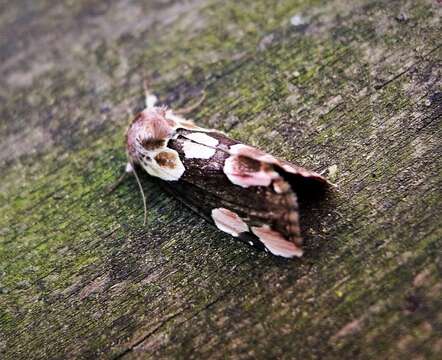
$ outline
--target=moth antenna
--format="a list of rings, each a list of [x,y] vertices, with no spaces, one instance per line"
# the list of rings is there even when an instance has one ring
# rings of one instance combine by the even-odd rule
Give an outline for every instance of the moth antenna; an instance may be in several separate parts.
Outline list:
[[[203,103],[206,98],[206,93],[204,90],[203,93],[199,100],[195,103],[190,105],[190,106],[180,109],[174,111],[175,114],[179,115],[183,115],[187,114],[191,112],[197,108]]]
[[[144,218],[143,225],[145,226],[147,222],[147,208],[145,194],[138,176],[137,173],[133,164],[131,164],[132,166],[134,175],[136,179],[137,183],[139,187],[140,192],[142,196],[144,211]]]

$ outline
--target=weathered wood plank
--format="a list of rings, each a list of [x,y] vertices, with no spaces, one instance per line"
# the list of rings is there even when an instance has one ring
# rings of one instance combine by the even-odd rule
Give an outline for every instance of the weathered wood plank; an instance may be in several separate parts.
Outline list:
[[[442,352],[441,273],[441,124],[442,102],[441,77],[441,5],[432,0],[358,1],[231,1],[148,1],[85,1],[18,1],[0,6],[0,174],[0,356],[5,359],[82,357],[87,358],[190,358],[344,358],[439,358]],[[177,107],[192,101],[205,88],[208,100],[193,114],[197,123],[222,129],[234,137],[319,171],[338,168],[332,176],[340,191],[302,218],[307,252],[302,260],[288,261],[254,251],[217,231],[165,194],[145,176],[142,183],[148,191],[149,227],[142,227],[142,208],[136,184],[130,180],[109,197],[104,189],[120,174],[125,158],[122,140],[127,121],[127,109],[141,106],[143,73],[147,75],[163,100]]]

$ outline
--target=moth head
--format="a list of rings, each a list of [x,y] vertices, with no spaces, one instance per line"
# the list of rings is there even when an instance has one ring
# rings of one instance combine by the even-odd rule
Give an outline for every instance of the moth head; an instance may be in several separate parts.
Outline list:
[[[142,154],[154,151],[165,146],[167,142],[172,136],[174,132],[174,128],[171,126],[170,121],[166,119],[166,109],[161,107],[154,107],[152,108],[147,108],[138,114],[131,123],[126,134],[126,143],[127,153],[133,162],[139,162]]]
[[[184,166],[179,157],[178,152],[167,147],[169,141],[174,135],[175,129],[173,120],[167,119],[165,108],[155,107],[147,108],[137,115],[129,127],[126,136],[126,146],[130,164],[139,164],[149,175],[168,181],[177,181],[185,171]]]

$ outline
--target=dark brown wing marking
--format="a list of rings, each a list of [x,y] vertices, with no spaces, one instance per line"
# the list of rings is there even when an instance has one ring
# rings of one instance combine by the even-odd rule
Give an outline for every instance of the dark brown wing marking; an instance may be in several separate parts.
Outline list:
[[[237,237],[258,246],[259,235],[264,238],[260,240],[271,251],[271,244],[279,243],[284,240],[293,244],[288,247],[282,247],[286,252],[290,249],[292,256],[298,256],[302,253],[299,247],[302,243],[299,222],[297,197],[289,182],[276,171],[273,164],[242,156],[239,156],[239,168],[249,173],[252,178],[255,171],[268,172],[272,174],[271,186],[252,186],[244,187],[233,184],[227,177],[223,171],[225,160],[231,156],[225,149],[236,143],[229,138],[227,146],[223,139],[223,135],[211,133],[207,134],[216,137],[224,148],[217,150],[212,159],[202,159],[186,158],[183,149],[183,139],[172,139],[169,143],[169,147],[177,151],[186,169],[180,181],[165,183],[166,187],[185,203],[207,219],[213,222],[211,214],[212,209],[224,208],[238,215],[250,229],[255,228],[255,233],[251,230],[247,232],[239,233]],[[278,247],[273,246],[273,253]],[[275,237],[277,232],[281,237]]]

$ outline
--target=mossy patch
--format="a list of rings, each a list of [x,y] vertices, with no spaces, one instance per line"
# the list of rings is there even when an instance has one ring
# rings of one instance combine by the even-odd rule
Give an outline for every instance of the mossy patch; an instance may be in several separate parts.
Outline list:
[[[440,241],[440,194],[435,190],[440,182],[440,152],[437,139],[439,129],[437,97],[432,106],[425,106],[428,95],[436,92],[438,71],[432,70],[440,57],[435,19],[440,11],[426,1],[356,2],[291,1],[193,2],[191,7],[175,3],[91,5],[87,2],[60,5],[58,19],[54,19],[54,8],[33,5],[30,28],[55,30],[54,25],[64,24],[58,43],[47,42],[40,31],[27,33],[31,54],[40,54],[31,44],[44,44],[56,66],[33,78],[33,86],[12,88],[7,96],[2,92],[0,135],[11,143],[29,140],[20,154],[11,151],[1,164],[0,212],[0,327],[6,341],[0,339],[0,350],[7,358],[60,356],[90,357],[145,353],[153,357],[228,357],[240,354],[255,357],[341,357],[351,353],[364,358],[409,353],[403,338],[408,334],[417,354],[435,354],[437,317],[440,301],[433,295],[438,279],[436,264]],[[127,111],[139,107],[142,100],[142,79],[146,76],[162,100],[177,108],[192,102],[204,89],[208,100],[192,114],[199,125],[215,127],[281,157],[320,171],[336,164],[338,191],[303,223],[307,249],[305,258],[291,262],[261,254],[218,232],[167,195],[144,174],[141,179],[148,198],[148,227],[142,228],[142,205],[136,182],[128,180],[112,194],[106,194],[107,187],[122,173],[125,161],[123,139],[128,120]],[[417,291],[412,279],[425,269],[430,274]],[[399,23],[394,17],[403,6],[411,21]],[[410,314],[410,293],[424,302]],[[292,25],[295,14],[303,19],[303,26]],[[28,29],[24,23],[16,22],[17,30]],[[131,16],[138,21],[131,26],[125,22]],[[4,73],[15,73],[12,65]]]

